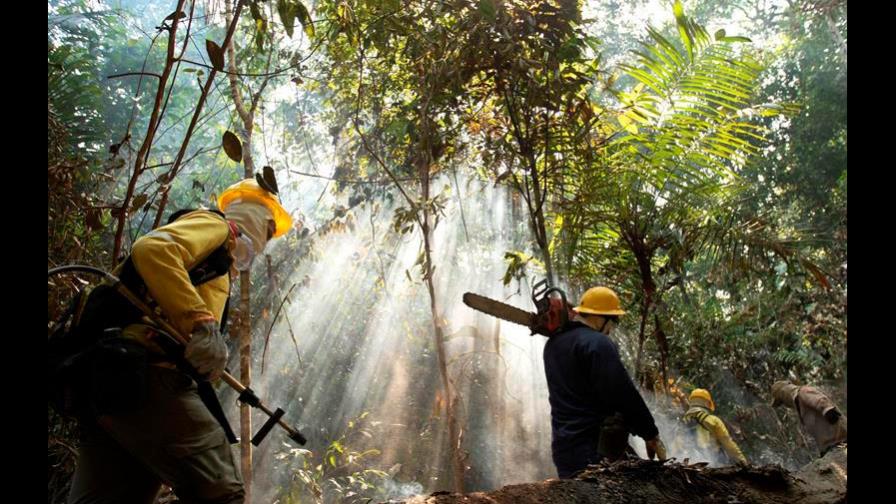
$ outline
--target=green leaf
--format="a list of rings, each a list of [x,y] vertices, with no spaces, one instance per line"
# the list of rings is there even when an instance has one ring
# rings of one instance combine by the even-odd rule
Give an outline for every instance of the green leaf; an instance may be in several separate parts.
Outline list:
[[[495,5],[494,0],[479,0],[478,10],[486,20],[490,22],[495,22],[497,13],[497,10]]]
[[[724,39],[726,35],[725,29],[721,29],[716,32],[714,36],[717,41],[720,41]]]
[[[557,52],[557,57],[562,61],[569,61],[577,59],[580,55],[580,44],[579,46],[580,39],[571,36],[559,49]]]
[[[688,25],[688,21],[684,14],[684,10],[680,0],[676,0],[673,6],[673,10],[681,39],[685,46],[688,52],[689,58],[693,60],[693,45],[694,41]]]
[[[222,71],[224,68],[224,54],[222,49],[216,42],[206,39],[206,47],[208,55],[213,67],[218,71]]]
[[[315,35],[315,29],[309,12],[304,4],[298,0],[295,0],[294,11],[303,26],[307,36],[312,39]]]
[[[264,40],[267,27],[267,21],[263,19],[256,21],[255,41],[259,51],[264,51]]]
[[[725,37],[721,39],[720,40],[724,42],[742,42],[751,43],[752,41],[750,38],[741,36],[732,36],[728,37]]]
[[[149,197],[145,194],[139,194],[133,198],[129,212],[131,214],[135,213],[138,208],[142,207],[147,201]]]
[[[226,131],[223,135],[222,146],[229,158],[238,163],[242,161],[243,156],[241,143],[235,134],[230,131]]]
[[[263,16],[258,6],[257,1],[250,1],[249,6],[251,15],[255,21],[264,20]]]
[[[634,125],[632,120],[625,114],[619,114],[618,118],[620,125],[627,131],[632,134],[638,134],[638,128]]]
[[[673,13],[676,19],[680,21],[684,18],[684,11],[683,6],[680,0],[675,0],[673,7]]]
[[[291,38],[294,31],[294,24],[296,13],[289,1],[290,0],[277,0],[277,10],[287,35]]]
[[[596,53],[599,52],[601,43],[597,37],[591,36],[586,36],[584,39],[585,43]]]

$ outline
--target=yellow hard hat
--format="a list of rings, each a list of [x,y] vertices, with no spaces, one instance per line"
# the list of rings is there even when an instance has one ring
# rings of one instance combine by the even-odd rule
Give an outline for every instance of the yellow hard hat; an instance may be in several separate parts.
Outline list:
[[[708,390],[699,388],[692,391],[689,397],[689,402],[694,402],[695,399],[705,401],[705,403],[711,412],[715,410],[715,405],[710,393]]]
[[[579,304],[574,310],[579,313],[586,314],[619,316],[627,313],[621,309],[619,298],[614,291],[606,287],[601,286],[588,289],[583,295]]]
[[[225,211],[230,204],[239,201],[247,201],[257,203],[263,205],[271,211],[275,224],[276,229],[273,235],[275,238],[281,236],[288,232],[292,225],[292,218],[289,214],[281,205],[277,197],[273,194],[259,186],[255,179],[248,178],[238,182],[227,188],[218,198],[218,206],[221,211]]]

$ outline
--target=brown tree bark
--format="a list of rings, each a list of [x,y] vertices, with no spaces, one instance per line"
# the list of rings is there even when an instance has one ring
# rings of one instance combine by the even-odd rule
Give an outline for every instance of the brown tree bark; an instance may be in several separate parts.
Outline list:
[[[165,65],[158,79],[158,85],[156,91],[154,104],[149,121],[146,134],[136,156],[134,168],[127,186],[125,197],[119,209],[117,219],[112,258],[113,266],[117,265],[118,259],[121,252],[124,230],[130,211],[131,200],[133,198],[137,181],[144,171],[144,166],[160,120],[162,115],[162,106],[168,79],[175,62],[174,52],[176,44],[176,35],[180,16],[174,16],[168,29],[169,35]],[[186,0],[178,0],[175,12],[181,12]],[[189,38],[189,29],[185,36]]]

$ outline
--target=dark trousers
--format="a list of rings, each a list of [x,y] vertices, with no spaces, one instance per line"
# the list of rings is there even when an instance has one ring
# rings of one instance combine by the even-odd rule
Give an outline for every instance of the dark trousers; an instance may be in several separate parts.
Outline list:
[[[586,438],[578,442],[564,443],[559,446],[555,443],[552,451],[553,461],[558,473],[558,477],[562,479],[571,479],[578,473],[587,468],[588,465],[598,463],[602,458],[597,449],[598,444],[597,439],[591,438]]]
[[[552,453],[554,463],[560,479],[571,479],[579,472],[605,458],[611,461],[615,461],[624,457],[627,452],[635,453],[628,444],[628,430],[625,424],[624,418],[621,414],[617,413],[606,418],[591,432],[587,432],[573,438],[567,439],[558,438],[556,434],[552,446]]]
[[[201,504],[239,504],[244,502],[243,484],[233,454],[222,429],[199,398],[195,382],[179,371],[152,366],[147,376],[147,400],[137,411],[123,415],[99,417],[94,425],[82,425],[85,435],[80,446],[77,465],[68,500],[69,504],[99,504],[114,503],[153,504],[163,482],[171,486],[181,502]]]

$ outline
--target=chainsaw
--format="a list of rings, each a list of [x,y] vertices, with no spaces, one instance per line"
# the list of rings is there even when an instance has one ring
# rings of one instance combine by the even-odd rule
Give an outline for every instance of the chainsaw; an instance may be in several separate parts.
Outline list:
[[[532,313],[496,300],[473,293],[468,292],[463,295],[463,303],[476,310],[530,328],[531,335],[538,334],[550,337],[563,328],[575,315],[571,305],[567,302],[565,292],[559,288],[549,287],[545,279],[533,285],[532,300],[536,308],[536,312]]]

